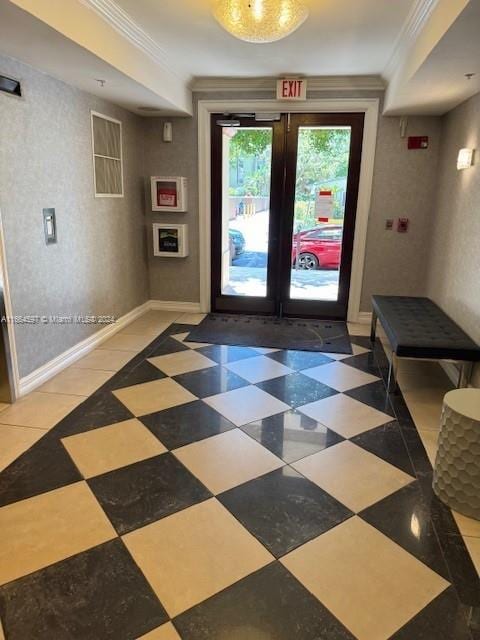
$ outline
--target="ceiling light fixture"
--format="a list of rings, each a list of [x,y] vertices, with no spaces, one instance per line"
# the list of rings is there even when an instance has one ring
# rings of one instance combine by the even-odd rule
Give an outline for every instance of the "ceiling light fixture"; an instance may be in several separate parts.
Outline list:
[[[308,9],[303,0],[216,0],[213,11],[215,17],[222,27],[239,39],[252,43],[270,43],[281,39],[291,34],[304,22],[308,15]]]

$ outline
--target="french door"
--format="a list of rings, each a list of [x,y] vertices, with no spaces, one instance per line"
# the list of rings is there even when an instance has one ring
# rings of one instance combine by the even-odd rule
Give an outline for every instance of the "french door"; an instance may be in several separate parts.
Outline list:
[[[252,114],[227,118],[220,114],[212,114],[212,256],[212,311],[342,319],[346,318],[350,282],[362,145],[364,115],[360,113],[322,114],[276,114],[256,116]]]

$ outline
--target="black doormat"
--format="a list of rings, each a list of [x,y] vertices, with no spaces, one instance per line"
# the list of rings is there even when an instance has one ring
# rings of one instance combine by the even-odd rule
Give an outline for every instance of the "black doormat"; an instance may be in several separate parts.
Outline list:
[[[348,354],[352,354],[350,341],[346,323],[342,321],[331,321],[293,318],[275,318],[263,316],[230,315],[225,314],[208,314],[204,320],[191,331],[186,340],[194,342],[201,342],[214,344],[272,348]]]

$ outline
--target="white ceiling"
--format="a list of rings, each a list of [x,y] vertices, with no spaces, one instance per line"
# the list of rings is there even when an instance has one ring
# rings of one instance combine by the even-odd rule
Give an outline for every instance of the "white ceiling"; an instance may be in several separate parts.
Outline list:
[[[250,44],[238,40],[223,30],[213,17],[211,10],[212,0],[115,0],[162,48],[174,66],[183,72],[198,77],[226,76],[235,77],[262,76],[298,73],[308,75],[356,75],[381,73],[388,61],[398,36],[415,0],[307,0],[310,10],[309,18],[295,33],[281,41],[269,44]]]
[[[211,15],[213,0],[37,0],[0,0],[0,51],[26,62],[77,87],[108,99],[142,115],[165,114],[192,115],[192,88],[211,89],[272,88],[275,76],[298,74],[309,76],[316,86],[338,90],[358,87],[381,89],[383,80],[387,88],[383,111],[388,115],[411,114],[442,114],[480,90],[480,0],[306,0],[310,7],[310,16],[298,30],[286,39],[270,44],[251,44],[239,41],[222,29]],[[470,72],[477,74],[471,81],[466,81],[464,74]],[[107,79],[102,89],[94,78]],[[139,110],[139,106],[149,107],[153,112]]]
[[[0,0],[0,51],[40,69],[55,77],[88,92],[108,99],[128,109],[135,110],[138,105],[152,105],[168,113],[177,111],[169,102],[118,70],[84,48],[76,44],[43,22],[34,18],[11,3]],[[106,86],[102,89],[96,79],[106,80]]]
[[[395,108],[390,110],[390,114],[443,114],[458,104],[480,91],[480,0],[473,0],[465,8],[438,43],[431,51],[415,74],[395,94]],[[468,79],[464,76],[469,73],[475,73],[474,78]]]

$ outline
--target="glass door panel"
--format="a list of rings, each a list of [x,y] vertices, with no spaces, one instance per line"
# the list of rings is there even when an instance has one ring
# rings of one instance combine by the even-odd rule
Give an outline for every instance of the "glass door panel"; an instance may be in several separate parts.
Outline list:
[[[288,316],[341,319],[346,318],[351,274],[354,234],[361,160],[364,118],[364,113],[323,113],[319,114],[292,114],[286,136],[286,151],[280,286],[280,312]]]
[[[266,297],[269,253],[270,203],[273,131],[271,127],[250,127],[222,127],[222,230],[221,295],[232,296]]]
[[[341,257],[351,138],[351,127],[309,126],[299,126],[298,131],[292,251],[289,298],[303,300],[338,301]]]
[[[347,314],[363,133],[364,113],[300,113],[280,116],[267,122],[257,121],[254,115],[226,118],[224,114],[212,114],[211,125],[212,135],[211,158],[212,181],[211,222],[212,308],[214,312],[244,313],[326,318],[345,318]]]

